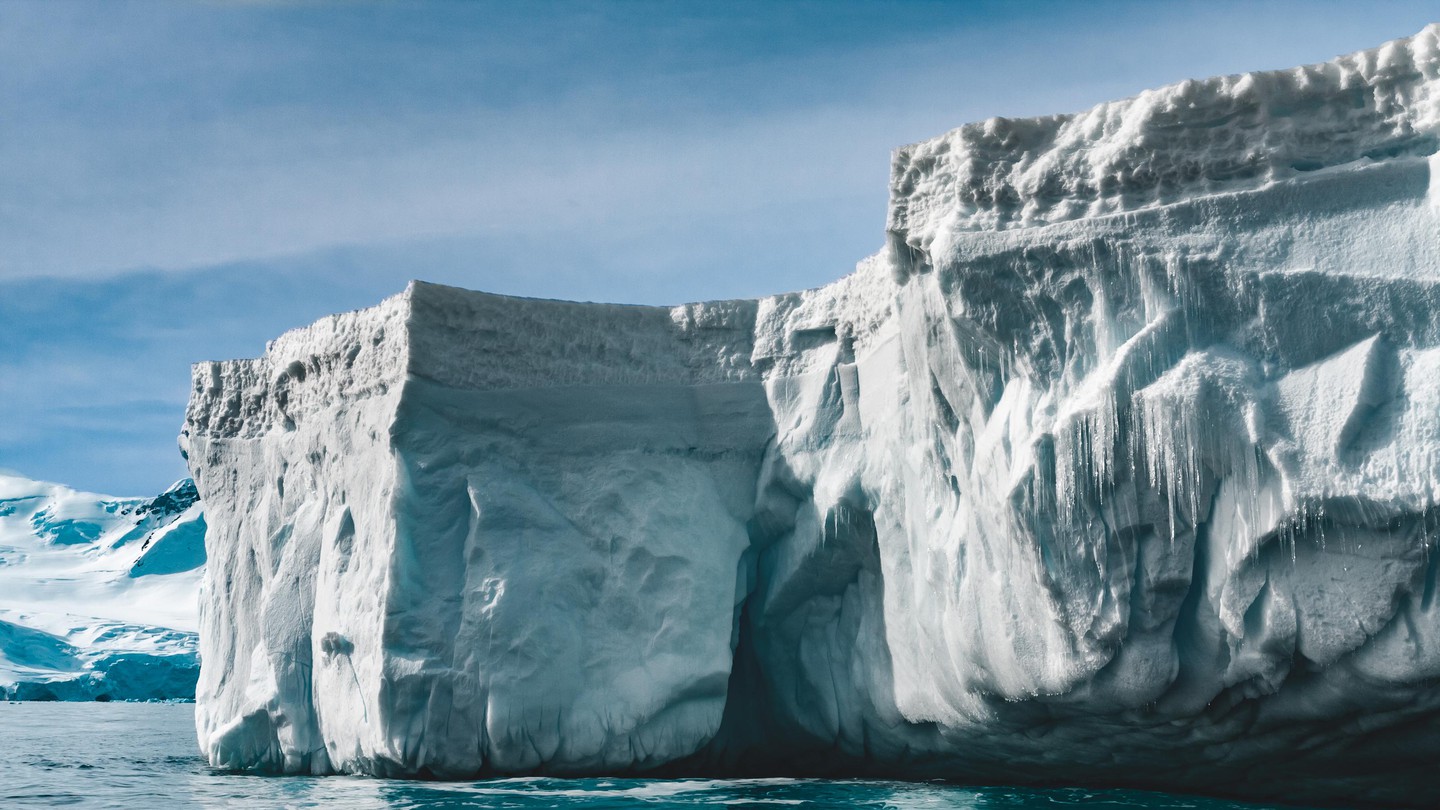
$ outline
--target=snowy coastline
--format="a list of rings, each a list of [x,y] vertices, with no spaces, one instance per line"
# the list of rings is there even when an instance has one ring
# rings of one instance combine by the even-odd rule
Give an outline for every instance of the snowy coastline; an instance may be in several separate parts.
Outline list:
[[[196,651],[199,576],[204,563],[204,519],[193,483],[186,479],[155,498],[118,498],[82,492],[0,471],[0,641],[0,700],[192,700],[199,667]]]

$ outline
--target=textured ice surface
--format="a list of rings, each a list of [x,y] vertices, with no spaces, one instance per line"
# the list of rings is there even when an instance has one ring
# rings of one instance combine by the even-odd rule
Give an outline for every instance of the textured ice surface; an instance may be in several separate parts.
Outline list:
[[[204,561],[205,523],[194,485],[187,479],[154,499],[125,499],[79,492],[0,471],[0,695],[13,699],[92,699],[137,700],[192,698],[198,670],[196,651],[197,602],[195,593]]]
[[[183,442],[212,527],[201,617],[200,744],[216,766],[454,777],[485,773],[843,772],[992,781],[1125,784],[1312,801],[1413,805],[1431,794],[1440,700],[1440,190],[1435,153],[1440,125],[1440,27],[1319,67],[1179,84],[1074,116],[976,124],[896,153],[887,249],[832,286],[768,299],[653,308],[512,299],[419,283],[379,306],[283,335],[260,359],[198,366]]]

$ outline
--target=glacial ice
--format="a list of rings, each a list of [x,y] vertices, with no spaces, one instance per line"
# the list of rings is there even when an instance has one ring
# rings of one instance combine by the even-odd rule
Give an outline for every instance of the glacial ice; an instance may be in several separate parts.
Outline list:
[[[216,767],[446,777],[526,773],[861,773],[964,780],[1129,785],[1311,802],[1415,805],[1432,790],[1440,710],[1440,282],[1440,25],[1407,39],[1317,66],[1178,84],[1076,115],[977,123],[895,153],[887,247],[837,283],[801,293],[664,308],[514,299],[415,282],[399,297],[280,336],[261,358],[198,365],[182,441],[209,520],[197,716],[200,746]]]
[[[26,700],[145,700],[193,698],[199,667],[196,653],[197,589],[203,564],[205,523],[195,486],[186,479],[155,498],[118,498],[81,492],[0,471],[0,698]]]

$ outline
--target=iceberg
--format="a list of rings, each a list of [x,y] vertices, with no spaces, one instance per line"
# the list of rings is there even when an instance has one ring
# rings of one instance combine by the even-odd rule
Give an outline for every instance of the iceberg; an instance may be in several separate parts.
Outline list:
[[[205,522],[195,485],[187,478],[155,498],[118,498],[81,492],[0,470],[0,656],[0,700],[172,700],[193,698],[199,667],[197,656],[198,584],[204,563]]]
[[[210,523],[200,619],[199,742],[215,767],[453,779],[506,774],[861,774],[992,782],[1133,786],[1317,803],[1413,806],[1430,794],[1440,708],[1440,218],[1440,25],[1407,39],[1311,67],[1179,83],[1074,115],[978,122],[894,153],[885,248],[829,287],[761,299],[647,307],[506,298],[418,282],[372,309],[333,316],[275,339],[260,359],[198,364],[181,441]]]

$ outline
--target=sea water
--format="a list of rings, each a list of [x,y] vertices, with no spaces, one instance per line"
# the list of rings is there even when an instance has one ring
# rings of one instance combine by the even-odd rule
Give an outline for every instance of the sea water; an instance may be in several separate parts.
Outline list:
[[[524,778],[452,783],[385,780],[351,777],[271,777],[220,772],[209,768],[196,749],[192,704],[57,703],[0,703],[0,749],[8,761],[0,769],[0,808],[63,807],[159,810],[166,808],[332,808],[348,810],[403,808],[669,808],[714,807],[743,808],[808,807],[911,808],[1015,810],[1022,808],[1132,808],[1136,810],[1235,810],[1259,806],[1218,800],[1144,792],[961,786],[883,781],[786,779],[703,780]]]

